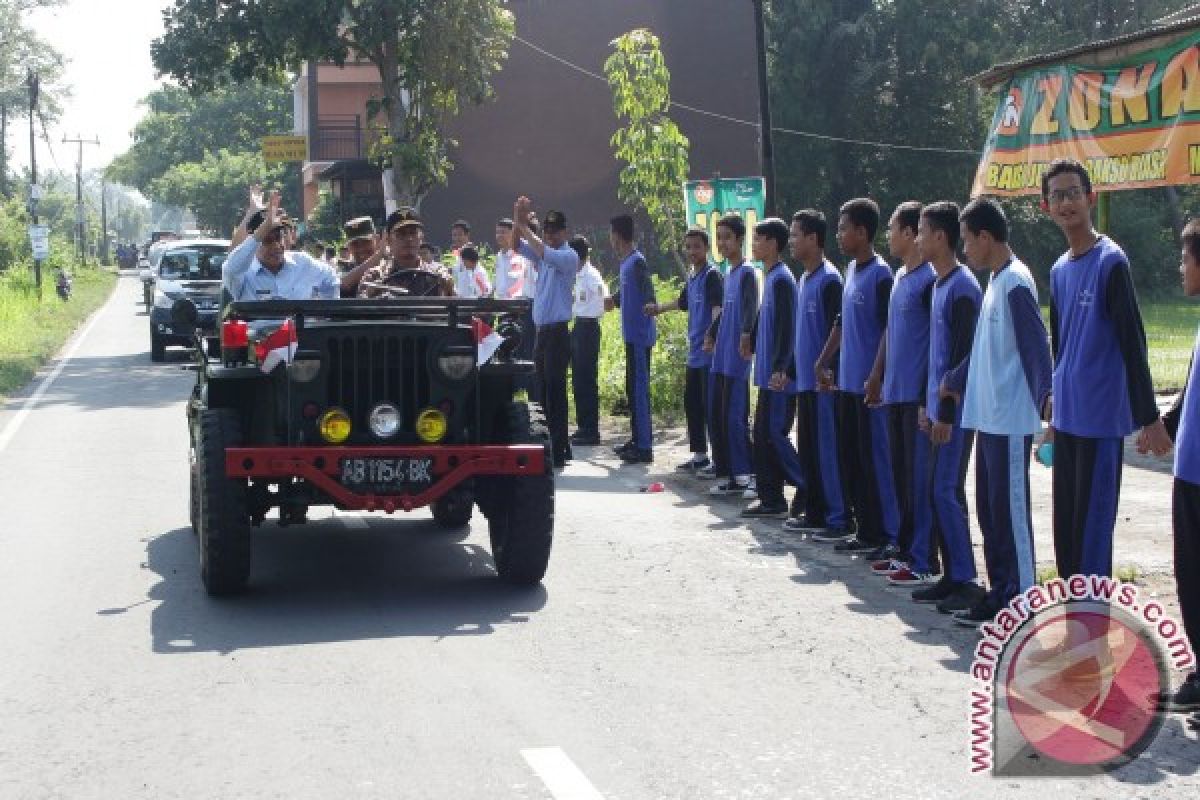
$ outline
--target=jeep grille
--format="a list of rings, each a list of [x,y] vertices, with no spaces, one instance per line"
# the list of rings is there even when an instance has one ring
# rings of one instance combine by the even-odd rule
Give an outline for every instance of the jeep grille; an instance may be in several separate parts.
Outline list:
[[[401,411],[402,433],[414,434],[416,413],[430,404],[430,384],[428,352],[429,341],[421,337],[372,336],[348,335],[331,337],[327,341],[328,363],[328,397],[331,404],[339,406],[348,412],[359,431],[373,407],[382,402],[394,403]]]

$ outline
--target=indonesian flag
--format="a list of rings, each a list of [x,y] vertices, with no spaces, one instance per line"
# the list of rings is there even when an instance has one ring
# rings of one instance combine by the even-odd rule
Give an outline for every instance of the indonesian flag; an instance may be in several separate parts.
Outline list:
[[[477,365],[481,366],[491,359],[499,347],[504,341],[503,337],[498,334],[480,318],[472,317],[472,328],[477,345]]]
[[[255,344],[256,356],[262,372],[269,374],[281,363],[290,363],[294,357],[298,347],[298,342],[295,327],[289,318],[277,329]]]

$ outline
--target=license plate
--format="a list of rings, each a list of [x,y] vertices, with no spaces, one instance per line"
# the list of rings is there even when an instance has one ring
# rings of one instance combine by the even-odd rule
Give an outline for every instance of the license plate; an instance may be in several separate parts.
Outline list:
[[[341,484],[348,488],[367,491],[378,494],[394,494],[428,487],[433,481],[433,458],[347,458],[341,460]]]

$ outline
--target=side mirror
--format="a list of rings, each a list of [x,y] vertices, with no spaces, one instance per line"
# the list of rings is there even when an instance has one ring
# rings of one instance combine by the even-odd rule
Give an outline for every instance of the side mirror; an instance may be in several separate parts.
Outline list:
[[[171,317],[174,328],[195,331],[199,318],[198,310],[194,302],[187,298],[182,298],[175,301],[171,309]]]

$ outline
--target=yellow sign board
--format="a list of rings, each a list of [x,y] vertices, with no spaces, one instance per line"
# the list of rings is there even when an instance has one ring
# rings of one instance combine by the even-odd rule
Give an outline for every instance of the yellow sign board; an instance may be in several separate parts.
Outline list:
[[[267,136],[262,138],[262,149],[264,161],[269,163],[288,162],[301,162],[307,160],[307,136],[278,135],[276,136]]]

